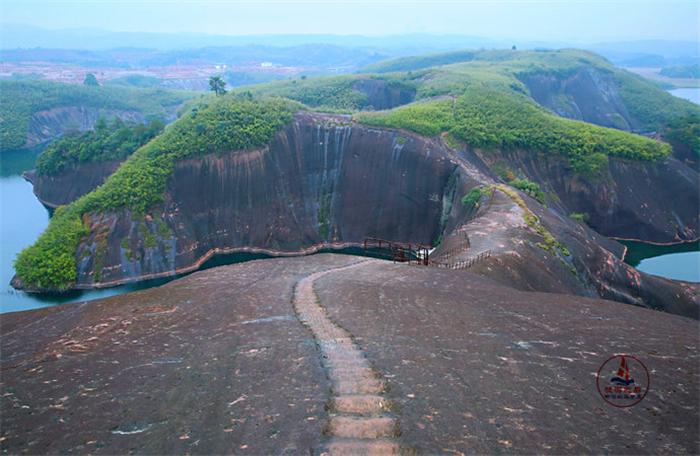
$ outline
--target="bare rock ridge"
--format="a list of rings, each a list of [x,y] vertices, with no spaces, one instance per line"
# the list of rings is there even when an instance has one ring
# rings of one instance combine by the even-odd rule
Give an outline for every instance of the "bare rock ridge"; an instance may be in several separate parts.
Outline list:
[[[418,454],[587,454],[605,451],[615,454],[692,454],[698,452],[699,398],[697,321],[634,306],[566,294],[526,292],[504,286],[471,271],[457,271],[372,261],[347,255],[322,254],[303,257],[259,260],[201,271],[162,286],[109,298],[3,315],[0,324],[1,453],[69,454],[311,454],[345,438],[335,434],[358,429],[334,418],[378,405],[377,398],[347,402],[336,391],[347,374],[351,385],[363,384],[367,365],[386,386],[378,396],[392,404],[390,417],[400,421],[401,434],[386,441],[387,448],[410,448]],[[651,373],[651,388],[643,401],[629,410],[608,406],[597,392],[594,372],[615,352],[639,356]],[[308,325],[327,329],[329,337],[341,336],[342,344],[321,345],[295,315],[296,297],[306,298],[300,307],[322,313]],[[350,369],[331,374],[335,360],[346,360]],[[384,437],[365,441],[378,448]],[[381,431],[388,422],[371,428]],[[353,345],[343,339],[351,334]]]
[[[295,287],[294,296],[294,308],[299,320],[311,330],[322,354],[322,362],[332,383],[332,394],[328,408],[331,414],[326,431],[328,439],[320,450],[319,454],[357,454],[378,455],[399,454],[400,446],[392,439],[398,434],[398,423],[390,414],[390,401],[383,395],[386,385],[380,374],[373,370],[350,334],[332,322],[319,302],[313,288],[314,281],[326,275],[348,272],[372,261],[368,260],[341,267],[314,273],[300,280]]]

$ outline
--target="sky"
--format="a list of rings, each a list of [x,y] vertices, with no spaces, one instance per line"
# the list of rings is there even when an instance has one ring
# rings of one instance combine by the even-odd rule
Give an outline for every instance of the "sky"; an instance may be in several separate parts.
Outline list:
[[[696,0],[570,0],[439,0],[435,1],[395,0],[308,0],[304,1],[278,0],[239,1],[227,0],[1,0],[0,5],[0,22],[31,25],[50,29],[85,28],[138,32],[188,32],[233,35],[272,34],[329,34],[390,35],[411,33],[456,34],[502,39],[507,38],[548,41],[587,42],[650,39],[685,40],[699,40],[700,1]]]

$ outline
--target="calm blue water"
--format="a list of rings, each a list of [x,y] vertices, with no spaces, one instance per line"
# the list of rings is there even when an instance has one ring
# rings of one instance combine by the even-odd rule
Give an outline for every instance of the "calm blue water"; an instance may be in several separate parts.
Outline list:
[[[700,104],[700,88],[680,88],[669,90],[669,92],[675,96],[685,99],[697,104]]]
[[[621,241],[628,248],[625,258],[626,262],[640,270],[647,273],[674,279],[692,282],[700,282],[700,242],[663,246],[631,241]]]
[[[692,282],[700,282],[700,252],[687,252],[685,253],[669,254],[657,257],[642,260],[637,269],[651,274],[664,276],[670,278]]]

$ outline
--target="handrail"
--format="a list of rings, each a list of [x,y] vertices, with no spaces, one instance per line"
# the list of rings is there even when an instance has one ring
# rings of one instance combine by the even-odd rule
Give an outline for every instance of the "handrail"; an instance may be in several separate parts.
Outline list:
[[[414,261],[427,265],[429,260],[429,248],[421,244],[404,243],[378,238],[368,237],[364,239],[364,249],[373,248],[381,249],[385,248],[390,250],[391,254],[390,258],[395,262],[408,262],[409,264]]]
[[[471,267],[475,264],[483,260],[491,257],[491,250],[487,250],[481,252],[475,256],[462,261],[451,263],[444,263],[431,260],[429,264],[439,268],[450,269],[454,270],[457,269],[467,269]]]

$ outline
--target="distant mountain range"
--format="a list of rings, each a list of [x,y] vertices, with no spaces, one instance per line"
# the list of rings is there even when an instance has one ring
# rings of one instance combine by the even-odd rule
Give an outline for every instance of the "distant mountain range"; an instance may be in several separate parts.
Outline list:
[[[0,29],[0,45],[1,49],[30,48],[104,50],[116,48],[145,48],[163,50],[177,50],[216,46],[248,46],[252,45],[285,47],[319,43],[347,47],[377,48],[397,50],[409,54],[418,51],[443,50],[458,48],[500,47],[512,44],[486,38],[461,35],[445,35],[415,34],[384,36],[340,35],[316,34],[274,35],[217,35],[197,33],[160,33],[138,32],[118,32],[95,29],[75,29],[53,30],[17,24],[1,24]]]
[[[95,29],[76,29],[54,30],[18,24],[1,24],[0,29],[1,61],[41,60],[50,62],[133,67],[147,65],[165,65],[179,63],[238,63],[254,60],[268,60],[283,65],[317,66],[322,61],[324,66],[359,67],[385,58],[413,55],[429,52],[484,48],[488,49],[509,48],[514,45],[521,49],[547,49],[571,47],[589,49],[602,55],[619,65],[630,66],[657,66],[694,64],[700,62],[700,49],[697,42],[653,40],[595,43],[580,43],[500,40],[464,35],[414,34],[379,36],[312,34],[284,35],[243,35],[239,36],[186,33],[117,32]]]

